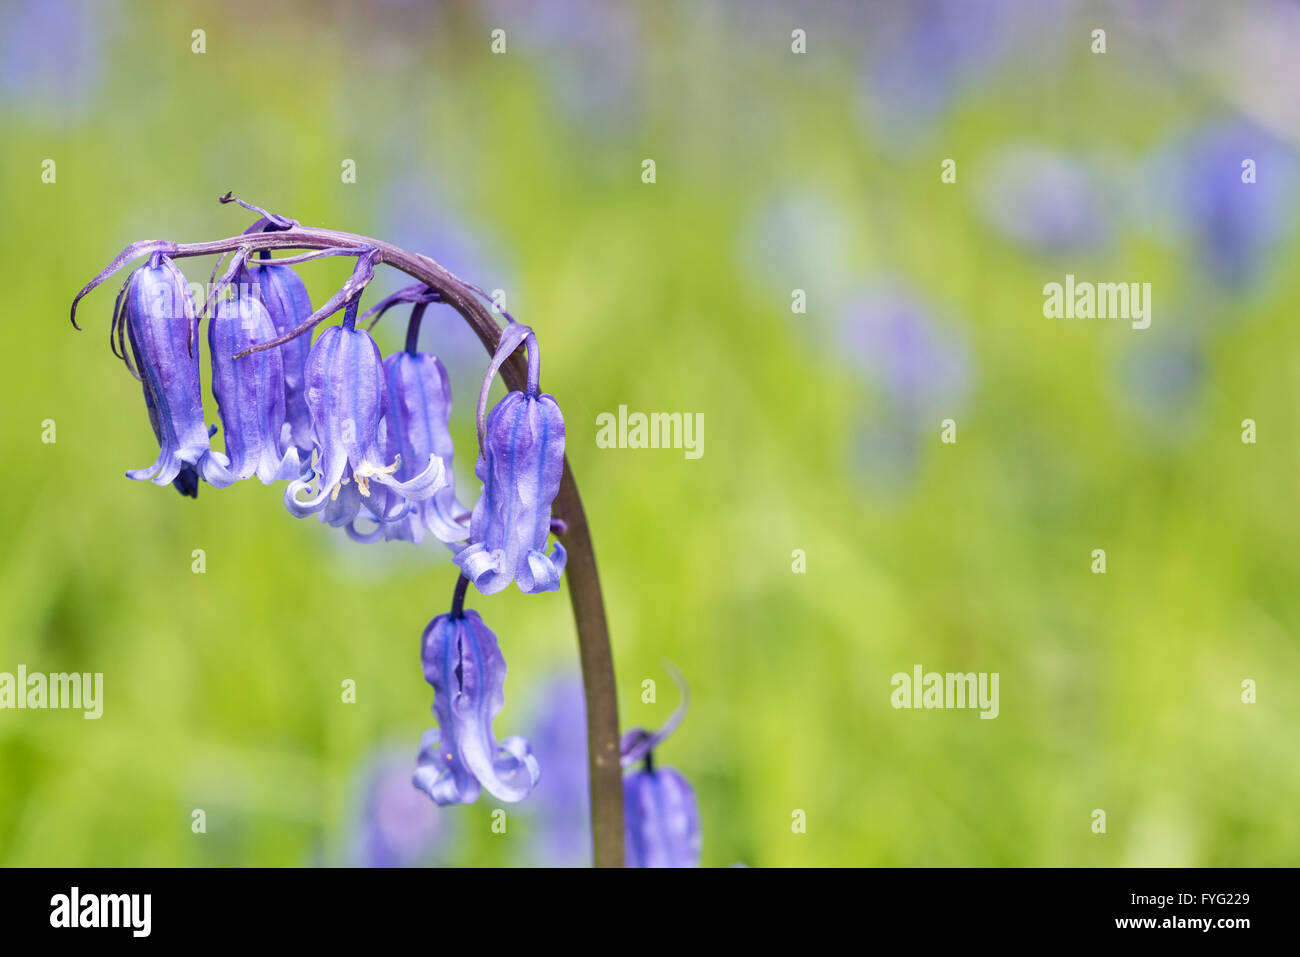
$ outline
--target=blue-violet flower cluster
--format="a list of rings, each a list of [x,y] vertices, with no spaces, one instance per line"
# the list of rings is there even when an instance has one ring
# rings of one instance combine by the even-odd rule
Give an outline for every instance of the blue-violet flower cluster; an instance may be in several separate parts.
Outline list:
[[[413,782],[439,804],[472,803],[483,789],[501,801],[519,801],[534,788],[541,772],[528,742],[516,735],[497,742],[492,722],[504,706],[505,661],[495,635],[476,612],[462,607],[470,581],[486,596],[515,583],[525,593],[557,590],[566,561],[563,545],[546,546],[553,531],[565,527],[550,514],[564,471],[565,422],[555,399],[539,389],[540,361],[535,332],[509,318],[483,380],[477,412],[479,500],[471,511],[457,501],[452,474],[451,394],[447,372],[436,355],[419,349],[420,324],[427,306],[443,301],[440,292],[422,284],[404,288],[360,315],[360,299],[382,255],[377,247],[284,242],[283,247],[312,251],[273,259],[265,242],[237,247],[218,282],[219,259],[201,306],[174,258],[199,254],[162,241],[131,245],[75,297],[76,302],[129,262],[147,257],[128,277],[116,299],[110,333],[113,349],[142,384],[148,418],[160,448],[154,465],[126,473],[195,496],[203,481],[217,489],[254,476],[263,484],[285,482],[284,505],[296,517],[315,516],[363,543],[394,539],[417,543],[430,536],[450,549],[459,572],[452,610],[433,619],[422,636],[424,676],[434,688],[437,728],[425,733]],[[293,266],[335,254],[357,258],[351,278],[317,310]],[[487,411],[487,394],[500,368],[521,345],[527,352],[527,384]],[[404,349],[384,357],[369,330],[391,307],[411,306]],[[201,325],[204,318],[218,425],[205,419],[200,365]],[[226,196],[260,215],[243,236],[296,230],[298,223]],[[311,340],[314,327],[342,310],[343,320]],[[210,444],[221,431],[224,452]]]

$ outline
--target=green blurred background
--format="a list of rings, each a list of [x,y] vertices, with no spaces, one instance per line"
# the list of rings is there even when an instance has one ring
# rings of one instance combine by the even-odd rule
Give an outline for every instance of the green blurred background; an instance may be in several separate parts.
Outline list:
[[[560,400],[606,590],[624,726],[661,724],[678,700],[663,664],[674,661],[691,684],[691,714],[658,756],[692,781],[702,806],[705,865],[1287,865],[1298,861],[1300,525],[1291,504],[1298,449],[1294,111],[1295,3],[596,3],[83,3],[4,0],[0,8],[0,263],[8,339],[0,405],[0,670],[104,672],[104,717],[89,722],[77,711],[0,711],[0,862],[9,865],[531,864],[581,860],[580,807],[510,808],[506,835],[491,833],[493,801],[438,810],[405,785],[433,697],[418,664],[420,630],[449,603],[455,570],[436,544],[360,546],[314,520],[297,521],[256,481],[191,499],[122,476],[157,455],[138,386],[106,347],[113,283],[86,300],[79,334],[66,321],[72,294],[134,239],[206,240],[239,233],[250,217],[215,201],[225,190],[307,223],[379,236],[427,254],[506,301],[544,343],[543,386]],[[509,592],[471,600],[498,634],[510,668],[498,734],[527,733],[575,704],[560,692],[577,667],[567,596]],[[892,709],[890,676],[913,668],[1000,673],[1000,715]],[[1044,318],[1042,286],[1065,277],[1153,283],[1153,324]],[[460,497],[472,503],[473,397],[487,357],[443,309],[422,340],[452,368]],[[596,448],[596,415],[630,410],[704,413],[704,454]],[[300,269],[317,304],[347,276],[335,260]],[[542,754],[557,780],[582,742]],[[380,325],[384,350],[400,345],[404,316]],[[206,281],[210,261],[187,260],[189,279]],[[1241,183],[1241,159],[1257,160],[1257,183]],[[492,29],[506,30],[507,54],[491,54]],[[1090,572],[1094,548],[1106,549],[1107,574]],[[1241,702],[1242,680],[1257,681],[1258,703]],[[945,418],[957,421],[957,443],[939,442]],[[659,684],[656,704],[641,703],[645,678]],[[383,275],[367,304],[401,280]]]

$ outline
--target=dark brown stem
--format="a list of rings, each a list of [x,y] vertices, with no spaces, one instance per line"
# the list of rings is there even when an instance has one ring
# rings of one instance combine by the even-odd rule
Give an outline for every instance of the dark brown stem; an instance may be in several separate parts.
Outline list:
[[[594,864],[599,867],[622,867],[624,854],[623,813],[617,696],[611,648],[592,541],[579,492],[566,456],[561,484],[555,503],[555,511],[566,527],[562,537],[568,556],[565,574],[576,626],[586,702]],[[387,264],[436,289],[442,301],[456,309],[471,326],[490,355],[494,354],[502,331],[470,286],[431,259],[376,239],[332,230],[295,226],[290,229],[248,234],[205,243],[168,245],[167,254],[174,258],[224,254],[242,248],[251,253],[281,249],[327,249],[368,247],[376,252],[375,264]],[[526,363],[517,351],[500,369],[508,388],[522,391],[526,382]]]

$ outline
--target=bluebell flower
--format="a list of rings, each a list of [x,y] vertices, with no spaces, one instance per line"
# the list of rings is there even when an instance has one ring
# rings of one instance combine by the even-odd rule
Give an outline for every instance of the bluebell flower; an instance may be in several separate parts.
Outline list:
[[[338,502],[345,485],[352,485],[360,498],[356,501],[372,499],[371,482],[384,486],[409,503],[430,497],[447,482],[442,461],[432,453],[415,476],[404,482],[393,477],[402,463],[386,461],[382,447],[380,425],[387,403],[387,389],[379,349],[367,331],[355,329],[356,300],[351,301],[343,325],[330,327],[319,337],[309,353],[306,372],[306,400],[312,419],[314,442],[319,457],[315,467],[316,491],[306,500],[298,499],[298,493],[309,488],[312,481],[303,478],[289,483],[284,502],[291,513],[299,517],[317,513]]]
[[[539,766],[526,739],[516,735],[497,743],[492,724],[504,706],[505,663],[495,636],[475,611],[454,609],[452,613],[439,615],[427,626],[422,639],[422,658],[425,677],[435,690],[434,711],[439,726],[424,733],[413,783],[440,805],[475,802],[482,787],[501,801],[516,802],[528,795],[540,778]]]
[[[239,480],[255,475],[265,484],[297,477],[301,469],[297,450],[291,446],[286,450],[281,443],[285,416],[284,376],[281,352],[277,349],[264,350],[235,359],[236,353],[276,338],[277,331],[265,307],[250,294],[219,301],[209,324],[209,335],[213,380],[212,388],[225,433],[226,454],[230,461],[229,469]]]
[[[414,504],[404,518],[387,526],[386,537],[419,542],[427,531],[444,543],[463,542],[469,535],[468,513],[456,499],[452,469],[454,449],[449,427],[452,398],[446,370],[437,356],[408,348],[388,357],[384,362],[388,385],[388,411],[386,419],[386,435],[389,457],[401,463],[394,477],[400,480],[413,479],[417,464],[434,456],[442,462],[447,479],[447,483],[431,496]]]
[[[22,108],[38,115],[43,123],[50,124],[77,120],[82,109],[91,103],[103,84],[104,45],[120,15],[111,4],[86,0],[12,0],[0,6],[0,99],[9,111]]]
[[[673,768],[655,766],[654,749],[674,731],[684,717],[687,706],[685,683],[674,673],[683,691],[683,701],[666,724],[657,733],[638,728],[626,732],[621,743],[622,764],[626,767],[642,761],[642,767],[624,776],[625,867],[696,867],[700,865],[702,840],[701,820],[694,790],[686,779]]]
[[[549,555],[544,551],[551,528],[551,505],[559,489],[563,470],[565,428],[562,414],[552,395],[538,393],[540,358],[533,330],[512,321],[504,331],[480,392],[479,411],[480,454],[474,473],[484,484],[470,521],[470,544],[456,554],[455,562],[483,595],[501,591],[513,581],[526,593],[557,590],[567,556],[558,540]],[[527,343],[529,369],[525,391],[509,392],[483,421],[489,387],[500,365],[522,343]]]
[[[1298,166],[1296,152],[1265,131],[1241,120],[1211,123],[1175,141],[1153,171],[1169,193],[1168,198],[1178,230],[1193,237],[1199,259],[1215,280],[1231,288],[1245,287],[1257,277],[1271,247],[1294,232]],[[1254,161],[1255,182],[1243,182],[1243,162]]]
[[[922,0],[918,3],[891,5],[889,11],[875,11],[866,32],[868,47],[861,59],[863,106],[872,127],[879,128],[881,144],[891,149],[911,144],[920,132],[928,132],[934,120],[948,110],[962,88],[995,60],[1001,50],[1006,15],[1004,0]]]
[[[958,329],[950,323],[940,323],[931,307],[904,288],[889,284],[862,289],[851,298],[845,317],[841,353],[867,372],[884,390],[897,410],[907,415],[909,425],[918,419],[928,419],[941,412],[953,415],[967,394],[973,374],[967,347]]]
[[[346,526],[350,537],[365,544],[383,540],[401,540],[417,543],[429,532],[445,543],[463,542],[469,535],[469,512],[455,499],[454,478],[451,470],[454,448],[449,429],[452,394],[445,368],[436,356],[418,351],[418,334],[427,304],[438,301],[438,294],[418,283],[394,293],[373,307],[362,318],[374,315],[371,328],[389,308],[401,302],[414,303],[408,328],[406,349],[383,360],[387,387],[387,408],[379,426],[380,445],[389,460],[399,463],[393,477],[402,482],[414,478],[419,464],[436,455],[443,464],[446,484],[429,497],[411,503],[381,485],[371,489],[371,496],[361,499],[346,471],[340,496],[320,514],[325,522]],[[354,522],[363,501],[376,525],[364,532]]]
[[[287,333],[311,315],[313,310],[305,285],[292,267],[272,265],[265,261],[252,260],[252,270],[246,264],[238,280],[255,288],[273,323],[277,336]],[[311,346],[311,337],[303,335],[286,342],[275,350],[280,354],[283,370],[284,414],[288,435],[286,441],[297,448],[299,457],[305,463],[310,462],[314,445],[310,413],[306,400],[306,362]]]
[[[490,21],[510,23],[526,50],[538,51],[545,65],[543,76],[554,92],[559,105],[584,134],[622,128],[641,114],[644,97],[639,75],[644,57],[640,40],[645,28],[633,5],[609,3],[602,0],[496,0],[490,5],[495,17]]]
[[[1098,178],[1084,165],[1069,157],[1046,148],[1025,145],[1008,148],[994,157],[980,183],[980,207],[983,218],[1000,234],[1026,249],[1051,253],[1068,253],[1100,246],[1110,238],[1111,226],[1105,205],[1105,196]]]
[[[157,252],[128,278],[116,305],[112,328],[118,339],[116,348],[142,384],[150,422],[160,445],[159,456],[151,467],[127,471],[128,478],[151,481],[160,486],[171,484],[189,467],[182,484],[177,486],[186,495],[196,490],[199,475],[215,487],[224,488],[236,480],[224,455],[211,449],[209,429],[204,419],[197,342],[197,315],[185,277],[168,257]],[[126,356],[123,332],[130,343],[134,364]]]
[[[684,777],[673,768],[656,768],[649,765],[645,768],[624,777],[625,850],[625,867],[638,868],[699,867],[701,854],[701,835],[699,811],[694,791]]]

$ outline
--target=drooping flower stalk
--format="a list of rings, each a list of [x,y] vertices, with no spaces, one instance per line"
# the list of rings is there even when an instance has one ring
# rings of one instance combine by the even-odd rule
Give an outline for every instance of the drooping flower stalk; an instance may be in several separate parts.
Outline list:
[[[436,262],[383,241],[339,231],[301,226],[292,220],[251,207],[264,217],[244,234],[213,241],[183,244],[163,241],[138,242],[128,247],[75,297],[72,308],[73,326],[78,301],[118,270],[139,257],[175,259],[235,255],[219,286],[238,281],[241,269],[253,274],[327,256],[353,256],[357,261],[352,277],[325,303],[287,329],[276,323],[277,338],[246,347],[234,356],[235,361],[293,343],[342,308],[357,301],[379,265],[387,265],[409,275],[426,291],[417,295],[451,306],[467,321],[491,356],[497,352],[502,333],[477,288],[453,275]],[[562,460],[549,528],[561,538],[568,557],[565,569],[577,632],[585,695],[591,789],[594,862],[598,866],[622,866],[624,849],[623,804],[616,688],[605,614],[589,529],[579,493],[566,460]],[[199,473],[214,485],[225,481],[223,456],[212,452],[205,458],[193,424],[185,420],[186,443],[194,449],[181,458],[162,456],[176,463],[177,477],[196,487]],[[331,460],[331,474],[342,456],[347,472],[355,455],[371,481],[382,475],[389,485],[398,484],[386,469],[395,463],[373,460],[364,435],[354,450],[352,436],[339,432],[340,448]],[[197,362],[196,330],[191,326],[168,331],[167,355]],[[508,354],[500,359],[500,373],[509,389],[524,393],[530,381],[522,355]],[[356,359],[355,372],[363,370],[365,352],[359,349],[345,350],[344,359]],[[377,426],[373,448],[383,457],[382,419]],[[354,311],[346,324],[349,338],[360,335]],[[269,260],[254,258],[276,251],[293,251],[291,256]],[[343,474],[325,489],[326,497],[342,483]],[[368,488],[372,495],[391,491],[376,483]],[[332,335],[342,349],[341,331]],[[216,482],[203,471],[211,470]]]

